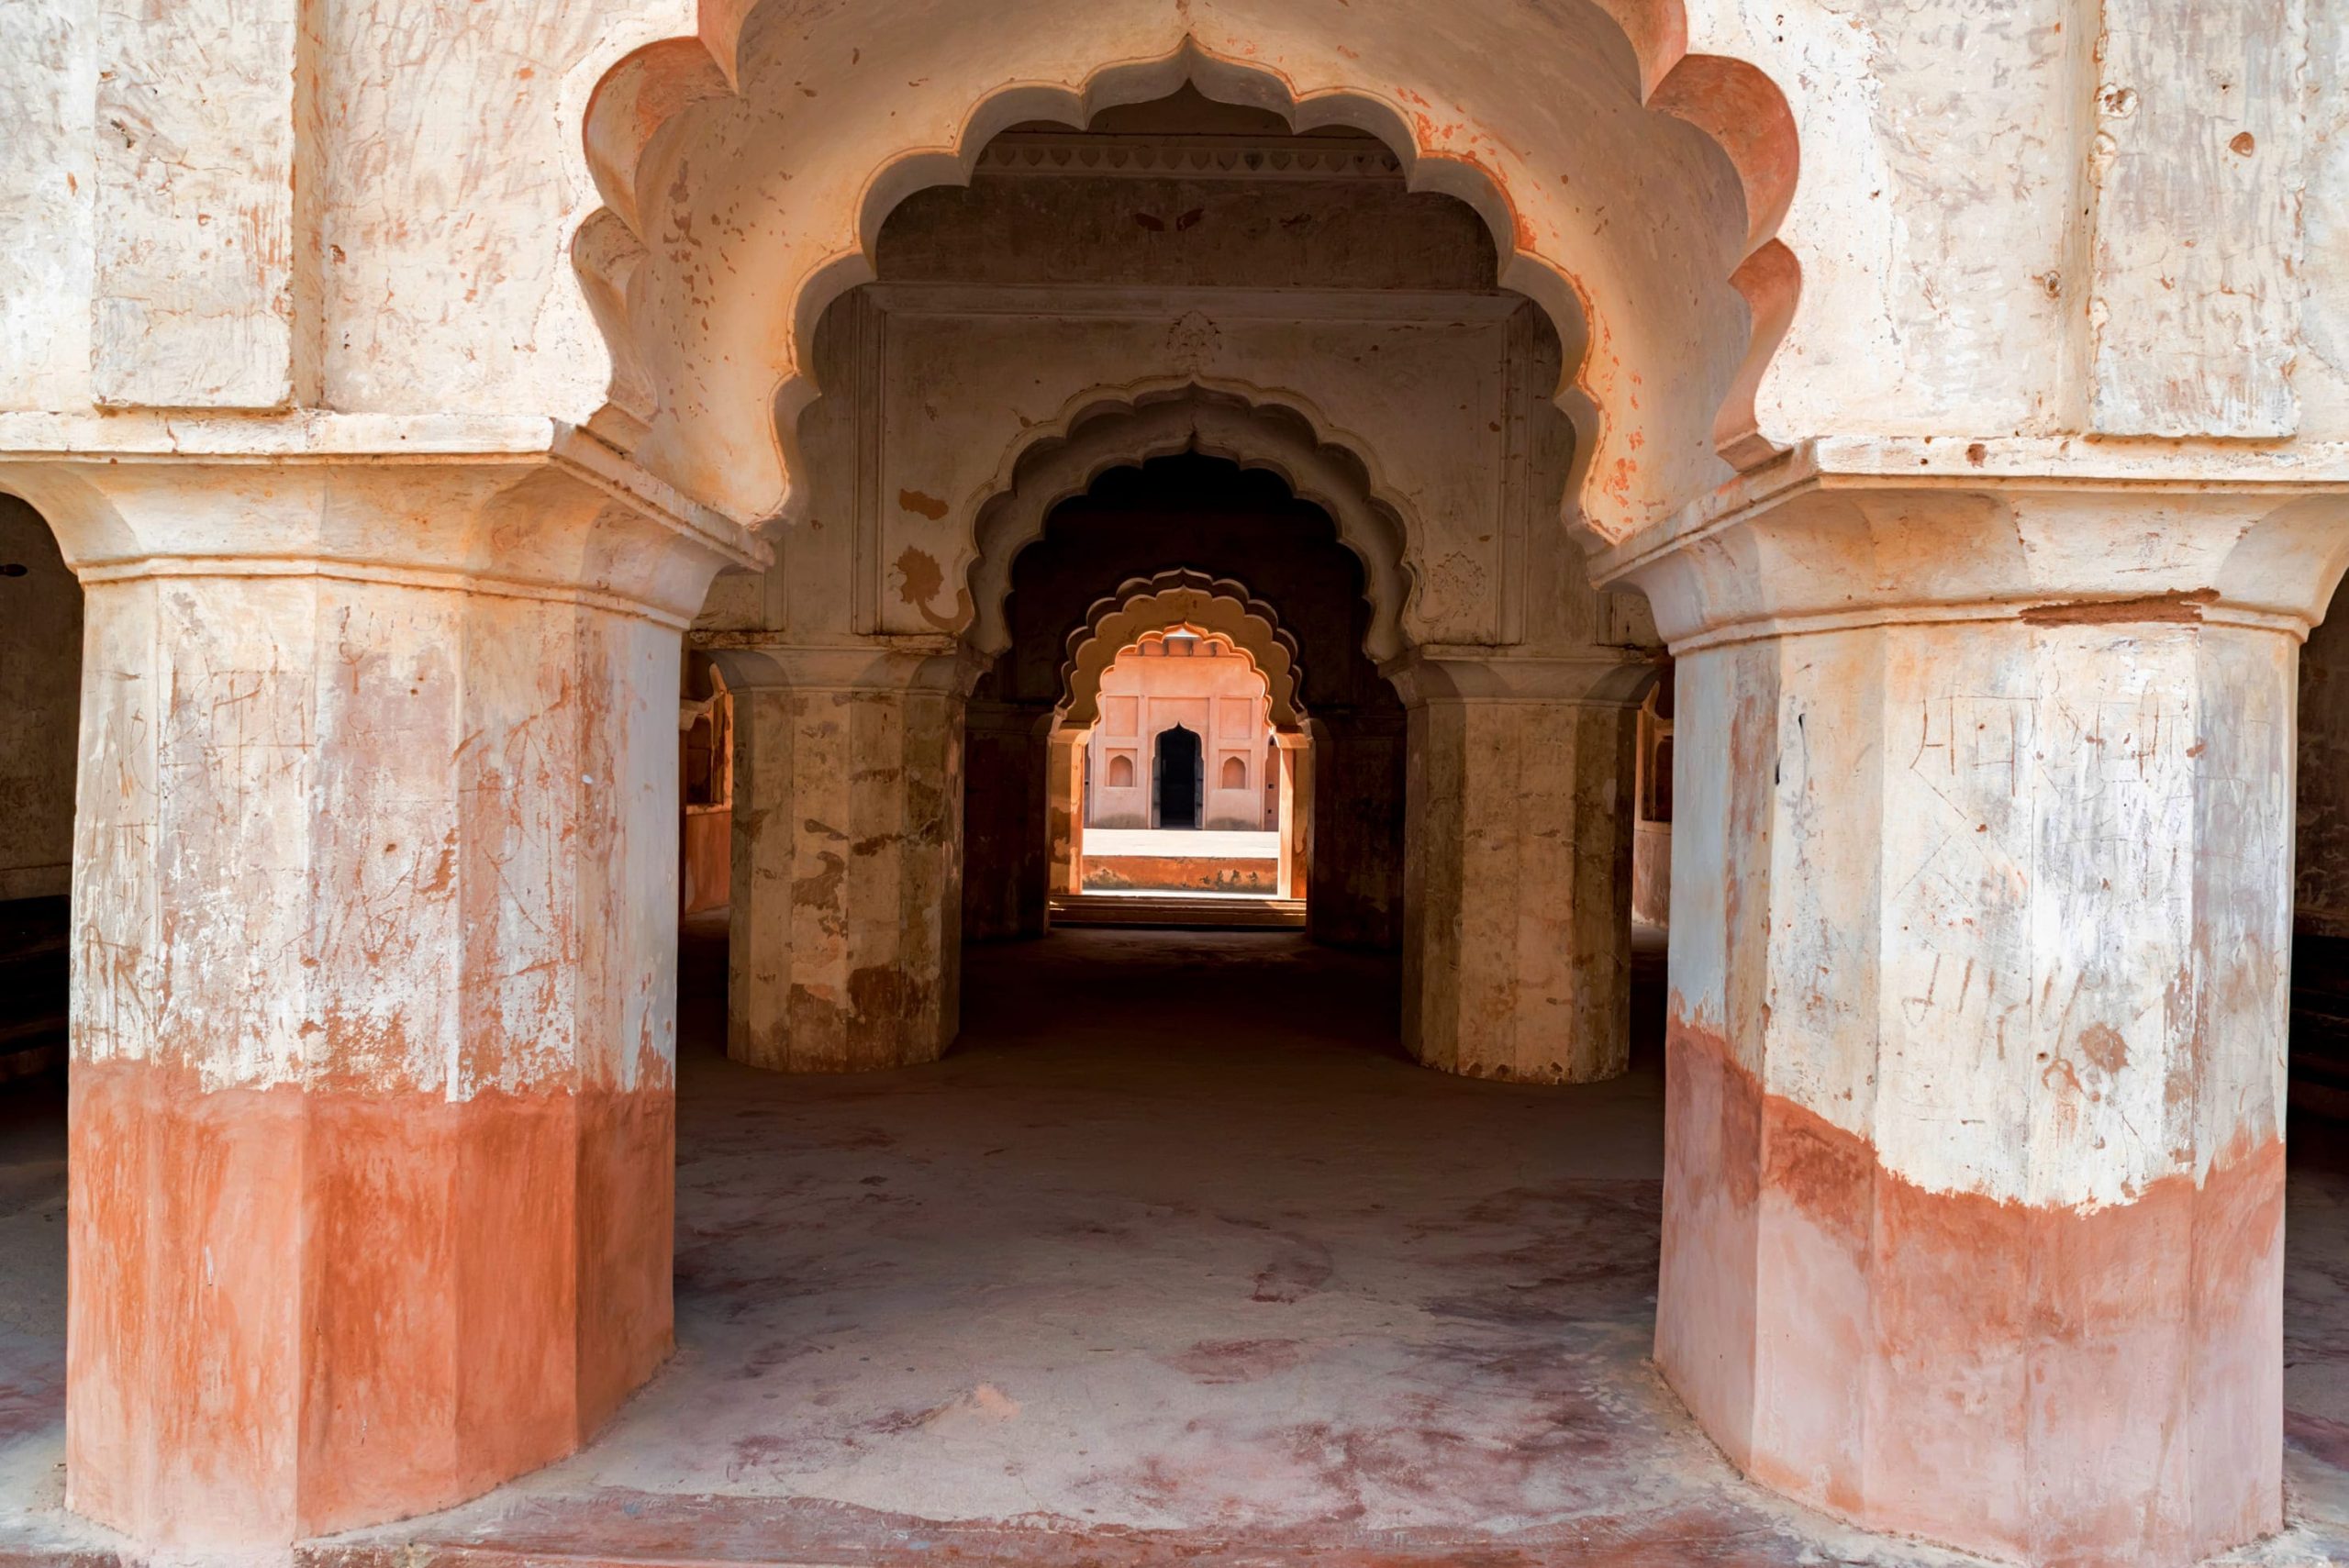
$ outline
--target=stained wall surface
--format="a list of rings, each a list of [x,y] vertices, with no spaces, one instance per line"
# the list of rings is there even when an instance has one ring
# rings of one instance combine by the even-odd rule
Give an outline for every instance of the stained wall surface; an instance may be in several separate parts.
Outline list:
[[[2349,434],[2338,233],[2349,204],[2349,150],[2335,101],[2299,86],[2334,79],[2349,26],[2337,6],[2274,7],[2272,23],[2210,36],[2212,11],[2183,0],[2032,0],[1987,17],[1949,5],[1859,11],[1820,0],[1768,7],[1700,0],[1687,8],[1690,48],[1749,61],[1790,91],[1802,136],[1802,180],[1781,233],[1805,264],[1809,295],[1762,401],[1765,429],[2054,434],[2148,397],[2145,346],[2122,332],[2165,330],[2176,352],[2240,361],[2239,374],[2186,381],[2163,420],[2221,434],[2296,405],[2302,434]],[[558,239],[595,205],[581,150],[589,89],[632,49],[696,30],[691,0],[463,8],[417,27],[372,5],[340,7],[316,34],[293,26],[294,0],[266,0],[246,16],[177,6],[169,23],[65,0],[28,0],[0,22],[0,104],[30,140],[0,178],[0,406],[83,411],[125,386],[139,319],[122,305],[160,278],[185,347],[139,396],[185,404],[206,376],[250,397],[298,386],[305,401],[353,411],[584,417],[603,397],[610,363]],[[976,50],[958,30],[845,15],[799,42],[757,51],[768,70],[813,81],[858,54],[894,87],[843,122],[837,92],[734,112],[790,146],[801,108],[871,142],[866,169],[969,110],[967,81],[917,67]],[[1174,50],[1187,25],[1210,49],[1279,32],[1247,5],[1201,14],[1127,0],[1083,28],[1036,7],[1034,38],[1122,35],[1099,59],[1143,59]],[[2233,239],[2176,294],[2215,303],[2157,309],[2145,255],[2178,212],[2199,203]],[[1331,31],[1366,59],[1420,31],[1423,12],[1403,0],[1332,14]],[[249,191],[254,234],[224,265],[195,266],[220,234],[203,215]],[[189,50],[202,50],[216,93],[202,112],[174,106]],[[1492,98],[1518,62],[1503,50],[1484,62]],[[317,113],[284,83],[300,75],[335,112]],[[282,172],[314,172],[297,206]],[[2311,289],[2277,286],[2303,256]],[[1030,74],[995,51],[996,82]]]
[[[1638,583],[1687,670],[1673,873],[1676,1062],[1659,1359],[1718,1440],[1775,1485],[1879,1525],[2064,1563],[2177,1562],[2275,1523],[2281,1095],[2297,640],[2349,559],[2349,157],[2342,6],[2088,0],[1855,7],[1842,0],[1027,0],[1009,6],[537,0],[475,7],[25,0],[1,12],[0,484],[48,510],[88,592],[92,704],[76,842],[98,878],[76,1003],[76,1500],[128,1528],[298,1531],[416,1505],[568,1447],[664,1347],[667,1222],[638,1204],[596,1297],[637,1311],[576,1409],[502,1428],[443,1400],[431,1421],[484,1450],[386,1483],[367,1445],[402,1447],[400,1347],[448,1368],[458,1332],[353,1310],[370,1250],[295,1223],[295,1184],[410,1170],[393,1156],[300,1169],[243,1095],[423,1140],[417,1248],[526,1187],[438,1180],[488,1095],[621,1084],[640,1133],[613,1190],[665,1192],[675,629],[720,560],[740,565],[696,633],[730,657],[790,644],[743,717],[775,831],[751,878],[827,963],[765,978],[860,1065],[902,1064],[951,1038],[967,678],[1015,756],[1031,744],[1019,572],[1072,514],[1162,530],[1039,623],[1041,657],[1126,573],[1180,563],[1234,573],[1343,640],[1314,652],[1316,933],[1391,931],[1405,720],[1377,672],[1408,650],[1464,759],[1501,705],[1628,702],[1612,679],[1655,642],[1644,614],[1586,579]],[[1275,588],[1279,548],[1097,478],[1219,457],[1275,468],[1321,609]],[[1130,126],[1098,161],[1034,119],[1163,95],[1188,78],[1308,134],[1292,147],[1259,118]],[[254,1156],[190,1204],[154,1149],[216,1115]],[[242,1440],[203,1400],[265,1389],[271,1448],[242,1469],[162,1440]],[[175,1314],[164,1288],[230,1242],[246,1302]],[[584,1277],[541,1235],[544,1290],[490,1294],[523,1325],[560,1316]],[[575,1193],[609,1129],[531,1145],[530,1173]],[[151,1395],[196,1321],[224,1376]],[[1822,1301],[1876,1338],[1866,1354],[1817,1350]],[[2143,1370],[2143,1407],[2094,1400],[2112,1363]],[[1963,1234],[2046,1270],[1966,1269]],[[780,569],[743,532],[773,520]]]

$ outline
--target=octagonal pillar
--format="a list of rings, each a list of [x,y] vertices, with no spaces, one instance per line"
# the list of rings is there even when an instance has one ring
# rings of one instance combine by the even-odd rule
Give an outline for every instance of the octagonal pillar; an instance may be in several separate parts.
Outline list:
[[[860,1071],[930,1062],[941,1054],[959,1030],[964,708],[970,674],[951,639],[817,648],[785,647],[758,633],[714,639],[709,648],[737,696],[729,1055],[752,1065],[794,1072]]]
[[[87,595],[73,898],[67,1502],[148,1547],[230,1554],[446,1506],[575,1449],[669,1351],[677,782],[674,719],[681,631],[712,573],[757,547],[588,442],[547,456],[241,462],[166,458],[25,464],[0,474],[50,516]]]
[[[1598,1081],[1623,1072],[1629,1052],[1630,870],[1636,702],[1651,666],[1607,655],[1576,660],[1436,658],[1415,652],[1388,669],[1408,707],[1403,1031],[1406,1047],[1424,1064],[1473,1076],[1556,1083]]]
[[[1052,862],[1048,754],[1052,713],[1050,705],[973,701],[965,705],[963,936],[969,942],[1039,938],[1046,931]]]
[[[1859,1523],[2032,1564],[2184,1566],[2280,1525],[2283,1114],[2297,641],[2341,569],[2330,501],[2282,488],[1971,483],[1797,473],[1601,562],[1646,588],[1678,662],[1666,1180],[1656,1359],[1707,1431],[1756,1480]]]

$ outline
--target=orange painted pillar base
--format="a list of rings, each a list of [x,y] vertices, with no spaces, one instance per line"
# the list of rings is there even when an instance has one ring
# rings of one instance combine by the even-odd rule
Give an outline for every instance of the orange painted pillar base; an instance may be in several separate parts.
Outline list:
[[[72,1306],[68,1361],[69,1506],[144,1542],[198,1547],[295,1540],[451,1505],[574,1451],[665,1358],[671,1342],[671,1240],[674,1104],[666,1077],[631,1092],[488,1092],[461,1102],[429,1090],[207,1089],[187,1071],[139,1063],[79,1062],[72,1084]]]
[[[450,1505],[577,1448],[670,1351],[677,809],[674,717],[682,627],[723,556],[702,532],[617,506],[615,460],[597,450],[591,476],[560,455],[453,463],[127,464],[35,477],[87,595],[74,866],[67,1429],[68,1504],[150,1548],[232,1558]],[[629,599],[566,574],[607,551],[668,598]],[[491,534],[501,539],[498,576],[485,581],[443,566]],[[199,554],[190,541],[249,546],[251,557]]]

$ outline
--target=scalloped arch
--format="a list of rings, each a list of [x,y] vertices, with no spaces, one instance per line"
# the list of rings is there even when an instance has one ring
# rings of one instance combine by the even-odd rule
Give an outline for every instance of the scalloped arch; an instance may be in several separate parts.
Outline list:
[[[1184,627],[1223,639],[1243,656],[1266,684],[1272,722],[1277,730],[1297,732],[1305,715],[1297,702],[1297,648],[1294,638],[1280,627],[1276,612],[1235,581],[1180,568],[1148,578],[1130,578],[1089,608],[1085,625],[1070,635],[1063,672],[1064,694],[1060,722],[1076,728],[1096,722],[1101,681],[1120,652],[1152,635]]]
[[[1005,458],[994,493],[976,516],[969,575],[973,617],[967,638],[983,659],[999,656],[1012,642],[1005,612],[1014,562],[1024,546],[1041,538],[1053,506],[1085,493],[1104,472],[1190,450],[1276,475],[1299,497],[1322,507],[1336,523],[1340,542],[1362,563],[1371,617],[1364,651],[1375,662],[1395,658],[1408,645],[1404,625],[1413,581],[1404,557],[1408,528],[1401,503],[1382,488],[1366,462],[1348,446],[1324,437],[1313,417],[1287,404],[1252,401],[1242,394],[1195,381],[1091,392],[1068,403],[1060,418],[1030,432]]]
[[[1036,117],[1084,123],[1103,107],[1159,96],[1189,81],[1212,96],[1275,110],[1301,130],[1341,124],[1377,135],[1398,153],[1411,187],[1457,196],[1480,213],[1499,244],[1501,284],[1544,306],[1566,352],[1557,401],[1577,432],[1566,511],[1606,541],[1624,538],[1775,450],[1755,431],[1753,394],[1790,314],[1800,272],[1775,234],[1799,169],[1794,118],[1776,85],[1746,61],[1691,52],[1683,0],[1560,0],[1533,13],[1508,0],[1456,0],[1439,31],[1407,0],[1034,0],[1009,24],[989,8],[939,5],[908,20],[847,6],[787,18],[762,0],[703,0],[696,34],[640,48],[608,72],[587,106],[584,152],[606,207],[581,228],[573,253],[614,361],[610,397],[594,427],[682,488],[744,519],[792,511],[796,416],[818,391],[803,363],[818,319],[834,298],[873,276],[872,248],[886,214],[916,188],[964,182],[982,146],[1008,125]]]

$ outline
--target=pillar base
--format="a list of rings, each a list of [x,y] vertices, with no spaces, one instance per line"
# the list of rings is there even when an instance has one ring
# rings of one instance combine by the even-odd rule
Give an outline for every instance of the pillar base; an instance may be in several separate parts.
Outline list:
[[[1740,1469],[1773,1489],[1869,1529],[1911,1535],[2031,1564],[2190,1564],[2281,1527],[2281,1362],[2268,1348],[2282,1309],[2284,1164],[2280,1140],[2238,1151],[2202,1177],[2172,1175],[2121,1206],[2087,1210],[1926,1189],[1885,1168],[1868,1140],[1762,1088],[1718,1035],[1675,1018],[1670,1027],[1665,1213],[1656,1357],[1667,1381]]]
[[[461,1101],[436,1093],[274,1087],[206,1090],[193,1074],[143,1062],[79,1062],[72,1078],[67,1506],[146,1544],[200,1549],[302,1539],[446,1507],[577,1450],[670,1353],[674,1100],[665,1078],[633,1092],[488,1091]]]

